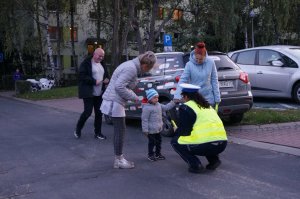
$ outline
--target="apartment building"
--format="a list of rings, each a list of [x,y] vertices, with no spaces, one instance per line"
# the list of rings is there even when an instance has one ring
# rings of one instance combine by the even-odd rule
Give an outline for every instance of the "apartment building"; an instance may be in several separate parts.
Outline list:
[[[62,11],[59,16],[60,18],[60,28],[61,32],[60,37],[60,55],[61,65],[65,74],[72,74],[76,73],[74,64],[78,66],[88,54],[91,54],[96,47],[103,47],[106,51],[108,56],[110,54],[111,44],[112,30],[108,31],[101,31],[100,36],[100,41],[97,41],[97,31],[96,27],[97,19],[94,5],[93,4],[93,0],[87,0],[83,1],[78,0],[74,10],[74,28],[71,32],[70,14]],[[48,11],[49,15],[48,22],[48,32],[50,36],[51,44],[53,51],[53,56],[57,71],[58,70],[57,63],[58,59],[57,52],[58,36],[57,32],[58,28],[57,25],[56,6],[48,6]],[[126,50],[123,51],[124,59],[134,57],[139,54],[137,46],[136,37],[132,32],[130,32],[127,39]],[[159,13],[157,17],[156,26],[157,26],[167,17],[170,10],[163,7],[159,7]],[[181,9],[174,9],[171,21],[176,22],[181,20],[184,16],[184,11]],[[155,42],[155,47],[161,51],[163,50],[163,36],[166,30],[162,29],[158,37]],[[71,33],[73,31],[74,43],[74,47],[76,56],[73,59],[71,44]],[[167,34],[172,34],[174,43],[176,44],[176,40],[180,38],[180,34],[173,32]],[[144,11],[140,10],[136,12],[137,16]],[[144,38],[145,36],[145,32],[141,31]]]

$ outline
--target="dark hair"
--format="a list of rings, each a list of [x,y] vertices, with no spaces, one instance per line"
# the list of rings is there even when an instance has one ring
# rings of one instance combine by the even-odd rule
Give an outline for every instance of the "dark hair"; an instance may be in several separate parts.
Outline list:
[[[210,105],[206,99],[200,94],[197,92],[182,92],[181,94],[182,96],[186,96],[191,100],[195,101],[198,104],[199,108],[209,108],[210,106]]]

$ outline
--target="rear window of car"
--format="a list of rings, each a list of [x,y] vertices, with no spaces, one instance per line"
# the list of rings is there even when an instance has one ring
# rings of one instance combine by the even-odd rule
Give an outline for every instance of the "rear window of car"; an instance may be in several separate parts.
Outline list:
[[[224,70],[239,69],[239,67],[226,55],[209,55],[209,57],[213,59],[216,65],[216,67],[218,71],[220,70]]]
[[[175,56],[169,55],[158,55],[157,57],[157,61],[155,65],[150,72],[152,76],[158,76],[173,73],[179,70],[183,70],[184,66],[183,64],[182,55],[173,55]]]

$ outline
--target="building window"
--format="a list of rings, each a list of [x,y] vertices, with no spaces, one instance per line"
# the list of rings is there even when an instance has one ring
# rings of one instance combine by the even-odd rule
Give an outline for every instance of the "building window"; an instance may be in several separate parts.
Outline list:
[[[173,13],[172,19],[175,21],[177,21],[182,20],[183,14],[183,10],[175,9]]]
[[[170,11],[171,10],[169,10],[165,8],[159,7],[158,18],[159,19],[161,20],[167,18]],[[173,12],[172,18],[174,21],[178,21],[182,19],[183,15],[183,10],[179,9],[175,9]]]
[[[71,36],[72,32],[70,27],[61,27],[61,41],[71,41]],[[58,28],[54,26],[49,26],[48,29],[49,34],[51,42],[52,41],[57,41],[58,37],[57,39],[57,34]],[[74,27],[74,41],[77,42],[78,40],[78,31],[77,27]]]
[[[50,40],[55,41],[57,41],[58,37],[57,33],[58,29],[56,26],[50,26],[48,27],[48,31],[50,38]],[[62,34],[62,27],[59,29],[61,29],[60,34],[61,32],[61,40],[63,39]]]
[[[167,17],[168,16],[168,12],[167,9],[160,7],[159,6],[158,19],[162,19],[161,20]]]
[[[53,60],[55,68],[59,67],[58,66],[58,64],[57,61],[58,63],[57,57],[59,56],[56,55],[51,56],[53,57]],[[49,56],[47,54],[47,65],[49,69],[51,67],[50,62]],[[61,54],[60,59],[61,65],[64,66],[62,65],[63,61],[63,57]]]
[[[71,60],[73,60],[73,56],[69,55],[63,55],[63,59],[62,64],[64,68],[65,69],[69,68],[73,68],[78,65],[78,57],[79,56],[75,55],[75,62],[74,64],[76,65],[73,65],[73,61]]]
[[[71,41],[71,36],[72,32],[70,27],[64,27],[63,30],[63,37],[64,41]],[[74,41],[77,42],[78,40],[78,28],[76,27],[74,27],[73,35],[74,37]]]
[[[73,61],[72,63],[73,56],[69,55],[61,55],[60,57],[61,67],[65,69],[67,68],[74,67],[78,65],[78,57],[79,56],[75,55],[75,66],[73,66]],[[57,64],[57,55],[53,55],[53,61],[56,69],[58,69]],[[49,56],[47,56],[47,67],[50,68],[51,68]]]

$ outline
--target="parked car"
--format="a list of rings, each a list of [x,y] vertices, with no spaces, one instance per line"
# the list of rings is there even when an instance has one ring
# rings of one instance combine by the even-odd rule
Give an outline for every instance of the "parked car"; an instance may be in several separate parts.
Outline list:
[[[241,69],[249,74],[249,78],[251,82],[252,90],[254,97],[277,97],[295,99],[293,100],[300,104],[300,46],[274,45],[272,46],[265,46],[246,49],[236,51],[228,53],[229,57],[236,63],[241,67]]]
[[[250,83],[248,80],[248,75],[239,68],[226,54],[218,52],[209,52],[209,56],[215,61],[218,72],[219,85],[221,94],[221,102],[219,105],[218,113],[220,117],[228,120],[233,123],[237,123],[241,121],[244,113],[248,111],[253,106],[253,100]],[[153,69],[142,77],[137,80],[139,81],[134,91],[140,98],[141,102],[147,102],[145,90],[152,88],[155,88],[159,94],[159,103],[167,103],[173,99],[173,94],[175,93],[176,87],[182,73],[183,73],[185,65],[188,62],[190,54],[181,52],[168,52],[166,53],[157,53],[157,63]],[[142,103],[128,102],[126,106],[126,117],[131,118],[140,118],[142,105]],[[163,117],[164,123],[164,129],[162,134],[166,136],[172,136],[174,132],[169,118],[176,118],[176,110],[171,110]],[[105,121],[110,122],[110,118],[105,115]]]

